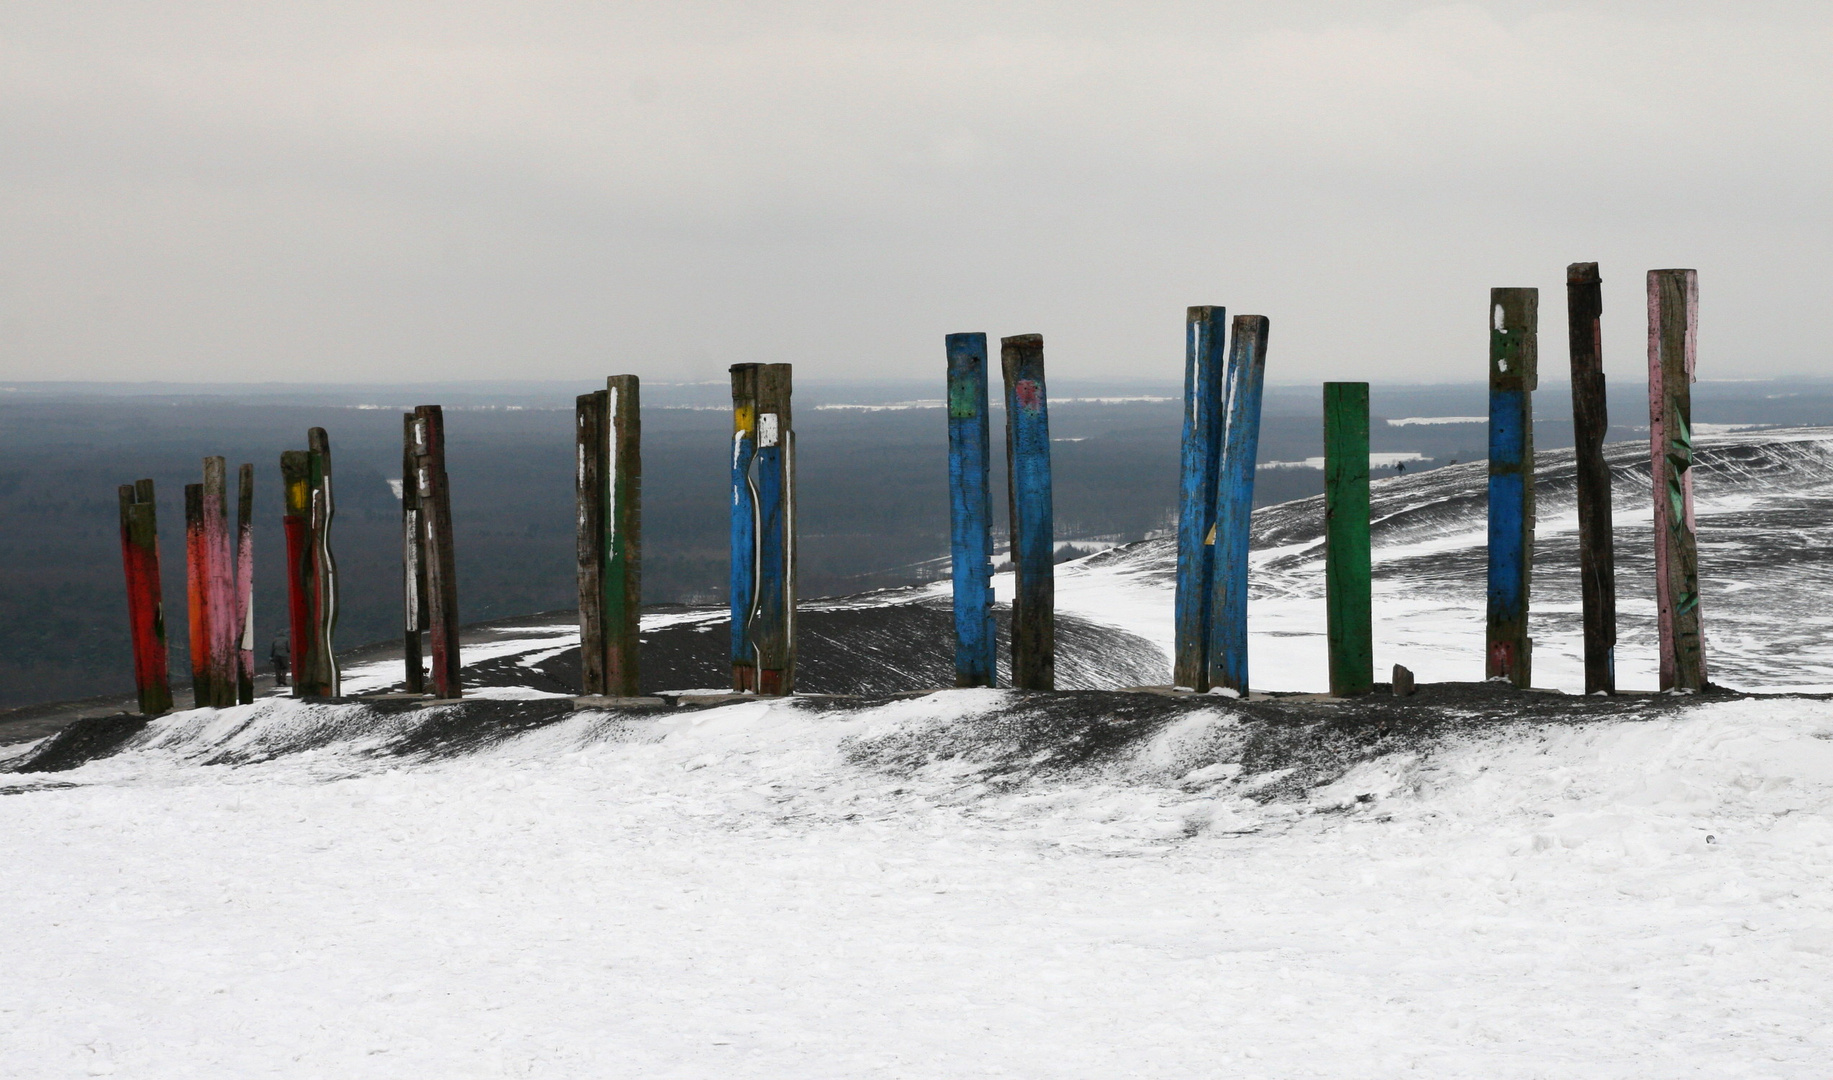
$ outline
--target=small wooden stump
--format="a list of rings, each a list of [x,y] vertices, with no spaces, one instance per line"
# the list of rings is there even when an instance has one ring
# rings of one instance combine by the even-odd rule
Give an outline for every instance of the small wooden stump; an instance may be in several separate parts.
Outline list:
[[[1414,675],[1409,669],[1401,665],[1397,664],[1393,666],[1391,685],[1393,695],[1397,697],[1411,696],[1415,693],[1416,687]]]

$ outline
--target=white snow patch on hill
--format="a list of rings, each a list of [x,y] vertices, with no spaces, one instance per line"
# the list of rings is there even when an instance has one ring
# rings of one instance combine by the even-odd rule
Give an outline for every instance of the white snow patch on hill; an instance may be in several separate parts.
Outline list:
[[[1513,724],[1371,763],[1296,802],[1256,803],[1227,762],[1188,772],[1189,748],[1231,738],[1226,708],[1193,714],[1098,769],[1000,787],[966,753],[892,771],[884,754],[943,726],[973,727],[1007,699],[993,691],[957,691],[836,716],[763,702],[634,722],[586,713],[469,757],[419,764],[364,754],[389,733],[241,767],[194,765],[199,747],[235,744],[258,756],[264,730],[336,722],[336,711],[275,703],[162,719],[130,751],[66,773],[1,777],[0,1073],[9,1076],[575,1077],[1348,1076],[1516,1077],[1825,1076],[1833,1046],[1833,705],[1800,699],[1704,704],[1667,719],[1584,725]]]

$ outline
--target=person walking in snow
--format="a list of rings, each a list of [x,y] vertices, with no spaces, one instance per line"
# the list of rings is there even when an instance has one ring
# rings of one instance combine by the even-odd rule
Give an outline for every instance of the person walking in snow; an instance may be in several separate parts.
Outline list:
[[[270,650],[270,659],[274,668],[274,686],[285,688],[288,684],[288,674],[290,670],[291,653],[289,636],[285,631],[274,637]]]

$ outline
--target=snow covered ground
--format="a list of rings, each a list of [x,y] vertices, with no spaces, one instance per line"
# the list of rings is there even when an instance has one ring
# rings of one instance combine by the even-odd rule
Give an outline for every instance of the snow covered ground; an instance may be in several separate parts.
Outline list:
[[[1040,743],[1000,691],[951,691],[850,712],[761,703],[640,718],[581,713],[456,757],[380,753],[418,713],[274,703],[156,720],[126,751],[67,772],[0,775],[0,1076],[14,1077],[1153,1077],[1826,1077],[1833,1048],[1833,704],[1802,698],[1649,706],[1622,721],[1498,723],[1449,731],[1268,799],[1282,777],[1246,753],[1247,712],[1203,702],[1101,754],[1068,736]]]

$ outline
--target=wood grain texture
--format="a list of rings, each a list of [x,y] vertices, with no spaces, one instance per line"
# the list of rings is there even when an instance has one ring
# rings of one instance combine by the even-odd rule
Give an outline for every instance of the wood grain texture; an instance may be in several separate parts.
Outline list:
[[[607,696],[605,677],[604,562],[605,508],[604,463],[606,391],[597,391],[576,397],[576,563],[582,694]]]
[[[608,378],[602,442],[606,453],[602,473],[605,502],[602,515],[604,525],[602,595],[604,686],[610,696],[633,697],[639,694],[639,671],[642,543],[642,480],[640,382],[636,375],[616,375]]]
[[[1491,290],[1490,303],[1488,524],[1486,653],[1485,678],[1506,678],[1522,689],[1531,685],[1532,643],[1528,630],[1535,516],[1532,393],[1537,384],[1537,288],[1500,288]]]
[[[1234,319],[1228,362],[1223,381],[1222,442],[1217,468],[1217,490],[1215,502],[1213,593],[1209,634],[1208,683],[1247,694],[1249,685],[1247,601],[1249,593],[1248,557],[1269,322],[1265,316],[1243,315]]]
[[[458,601],[449,484],[447,477],[442,406],[422,405],[414,410],[417,462],[416,480],[425,520],[429,629],[433,697],[440,699],[456,699],[462,696]]]
[[[990,425],[986,335],[982,333],[949,334],[946,339],[951,529],[951,560],[955,648],[955,686],[960,687],[991,687],[997,685],[997,634],[993,610],[990,472]]]
[[[1042,335],[1030,334],[1003,338],[1001,355],[1006,407],[1010,542],[1015,578],[1011,650],[1013,688],[1024,690],[1055,690],[1054,561],[1054,525],[1049,428]]]
[[[1708,685],[1699,592],[1692,481],[1693,435],[1690,408],[1690,385],[1695,377],[1698,296],[1696,271],[1689,269],[1652,270],[1647,275],[1649,390],[1660,689],[1701,690]]]
[[[1211,610],[1214,595],[1215,525],[1218,467],[1224,423],[1222,408],[1227,331],[1226,310],[1219,306],[1194,306],[1187,309],[1184,412],[1181,443],[1174,625],[1173,683],[1201,692],[1209,689]]]
[[[140,714],[157,717],[172,708],[162,594],[153,480],[145,479],[119,487],[122,550],[127,589],[130,636]]]
[[[1596,263],[1576,263],[1569,265],[1567,286],[1570,364],[1575,439],[1576,481],[1586,694],[1615,694],[1614,648],[1616,641],[1616,601],[1611,471],[1602,451],[1609,427],[1605,378],[1601,354],[1601,280]]]
[[[1369,466],[1369,388],[1367,383],[1325,383],[1323,389],[1325,464],[1325,540],[1327,635],[1330,693],[1336,697],[1366,694],[1373,689]]]

